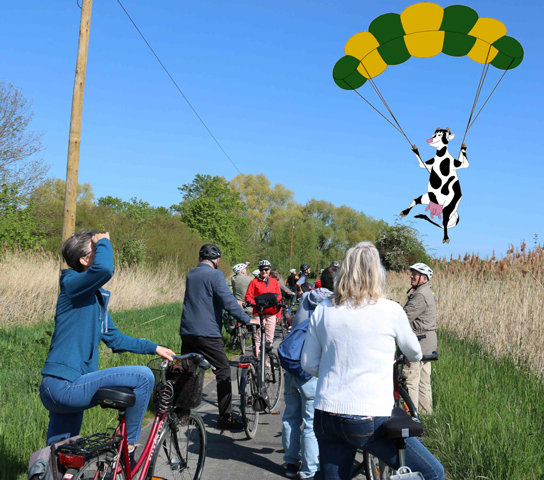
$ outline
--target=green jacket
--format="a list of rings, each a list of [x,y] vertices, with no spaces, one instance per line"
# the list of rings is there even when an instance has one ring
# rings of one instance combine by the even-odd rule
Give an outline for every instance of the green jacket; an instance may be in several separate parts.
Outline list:
[[[241,273],[238,273],[231,277],[231,283],[233,294],[237,300],[244,302],[245,300],[245,295],[248,289],[250,283],[252,279],[248,276]],[[252,309],[253,308],[249,307],[243,310],[249,315],[252,316]]]
[[[428,355],[437,350],[437,343],[436,330],[437,326],[436,321],[437,313],[435,296],[433,294],[431,284],[428,282],[419,286],[409,295],[408,300],[404,307],[404,310],[408,317],[411,326],[414,332],[418,335],[425,334],[426,338],[421,340],[420,344],[424,355]]]

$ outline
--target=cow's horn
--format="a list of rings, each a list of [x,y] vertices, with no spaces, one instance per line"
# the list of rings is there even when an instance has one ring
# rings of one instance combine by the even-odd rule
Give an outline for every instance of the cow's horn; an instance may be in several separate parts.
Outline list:
[[[447,130],[448,135],[451,135],[451,132],[449,127],[446,127],[446,132]]]

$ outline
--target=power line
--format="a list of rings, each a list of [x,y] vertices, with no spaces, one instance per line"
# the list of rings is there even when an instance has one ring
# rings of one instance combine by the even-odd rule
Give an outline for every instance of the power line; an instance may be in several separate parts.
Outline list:
[[[208,132],[213,139],[230,162],[238,172],[238,173],[242,174],[242,173],[235,164],[216,138],[200,116],[175,81],[163,63],[153,49],[120,1],[121,0],[117,0],[119,4],[127,16],[142,38],[157,60],[179,92],[183,97],[194,113]]]

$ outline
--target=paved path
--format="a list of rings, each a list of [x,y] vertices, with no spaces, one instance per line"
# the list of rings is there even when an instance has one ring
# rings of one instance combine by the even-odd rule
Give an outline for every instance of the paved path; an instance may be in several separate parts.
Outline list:
[[[216,427],[218,417],[217,398],[215,376],[212,375],[205,385],[201,404],[197,409],[204,421],[207,433],[207,453],[202,480],[261,479],[285,479],[285,473],[283,457],[284,453],[281,440],[282,416],[284,410],[283,389],[280,396],[280,400],[276,408],[279,414],[260,415],[258,429],[255,439],[248,440],[244,431],[234,431],[220,430]],[[239,415],[240,400],[236,378],[237,359],[232,359],[231,364],[231,371],[234,412]],[[144,444],[150,433],[151,424],[143,429],[139,444]],[[276,348],[280,344],[277,335],[274,344]]]

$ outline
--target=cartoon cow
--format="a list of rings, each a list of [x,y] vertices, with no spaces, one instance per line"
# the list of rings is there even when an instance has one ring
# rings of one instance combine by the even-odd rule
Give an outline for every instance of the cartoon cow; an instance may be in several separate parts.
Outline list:
[[[424,219],[436,226],[444,229],[443,243],[450,243],[447,230],[456,226],[459,222],[459,216],[457,210],[462,197],[461,189],[456,170],[470,167],[466,154],[466,144],[462,144],[459,160],[453,158],[448,151],[448,144],[454,137],[449,128],[443,129],[437,128],[431,139],[426,140],[428,144],[437,149],[437,155],[423,163],[417,148],[414,144],[412,150],[418,159],[420,168],[425,168],[430,174],[427,193],[416,198],[409,207],[400,213],[401,218],[407,216],[413,207],[420,204],[428,205],[426,211],[430,210],[431,220],[425,214],[416,215],[415,218]],[[436,214],[440,220],[443,214],[442,226],[432,220]]]

